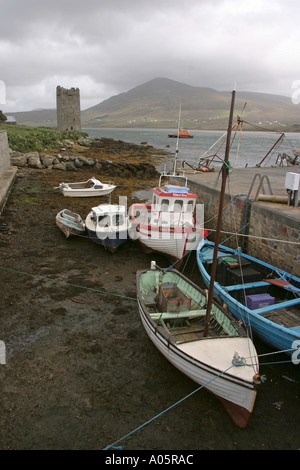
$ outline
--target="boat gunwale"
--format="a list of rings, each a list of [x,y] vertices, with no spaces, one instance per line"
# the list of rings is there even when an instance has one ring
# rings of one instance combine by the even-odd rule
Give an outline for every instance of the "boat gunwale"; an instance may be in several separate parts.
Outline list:
[[[216,375],[216,377],[236,384],[250,390],[255,391],[256,389],[256,384],[252,381],[237,377],[228,371],[223,371],[219,368],[209,365],[190,355],[178,347],[176,342],[173,337],[168,335],[167,331],[162,327],[153,321],[149,315],[145,306],[138,299],[139,310],[143,315],[144,319],[148,324],[154,334],[166,349],[172,350],[172,352],[194,366],[200,365],[200,368],[205,372]],[[203,340],[209,341],[214,339],[204,338],[199,338],[199,342]],[[226,337],[229,338],[239,338],[237,337]],[[247,339],[245,335],[244,339]],[[254,370],[252,374],[255,374]]]
[[[143,299],[141,292],[139,279],[141,275],[147,273],[149,269],[137,271],[136,275],[137,281],[137,298],[140,314],[142,313],[146,322],[152,330],[153,333],[167,349],[170,349],[180,357],[184,359],[189,358],[188,362],[192,364],[201,364],[201,368],[207,371],[212,370],[220,373],[220,369],[206,364],[196,358],[181,350],[178,346],[175,339],[160,325],[153,319],[151,317],[147,307],[142,299]],[[236,377],[228,372],[224,372],[220,376],[225,376],[234,379],[230,381],[242,383],[247,389],[255,390],[255,387],[253,383],[243,378]],[[243,331],[243,334],[239,334],[238,336],[234,336],[230,335],[222,337],[222,339],[227,339],[239,338],[250,339],[247,333],[247,327],[241,327],[240,325],[239,331]],[[233,323],[237,323],[237,321],[232,314],[224,309],[215,302],[213,302],[222,313]],[[188,280],[189,284],[198,291],[205,296],[205,292],[190,280]],[[173,269],[168,270],[173,272],[181,278],[187,281],[187,278],[182,274]],[[213,340],[216,336],[211,338],[199,338],[198,341],[200,342]],[[256,365],[250,364],[253,368]]]

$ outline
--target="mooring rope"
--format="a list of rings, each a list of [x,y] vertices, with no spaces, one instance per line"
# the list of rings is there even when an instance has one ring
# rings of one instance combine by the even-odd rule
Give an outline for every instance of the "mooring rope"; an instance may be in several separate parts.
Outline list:
[[[108,450],[114,448],[119,443],[125,439],[141,429],[178,405],[199,391],[224,374],[228,372],[231,368],[236,367],[247,366],[246,361],[243,357],[241,362],[235,361],[233,358],[232,365],[225,370],[221,372],[210,380],[168,407],[164,410],[148,420],[113,443],[105,447],[103,450]],[[271,362],[260,364],[251,364],[252,368],[255,365],[263,366],[268,365],[281,364],[288,363],[292,363],[292,360],[283,361]],[[262,356],[266,355],[277,354],[284,352],[290,351],[289,349],[284,351],[276,351],[272,353],[263,354]],[[266,379],[264,376],[262,381],[263,383]],[[121,446],[117,449],[122,450]]]
[[[129,300],[132,300],[137,301],[137,298],[135,298],[116,293],[106,291],[85,286],[80,285],[71,283],[65,281],[61,281],[56,279],[45,276],[38,275],[36,274],[32,274],[25,272],[6,267],[0,266],[0,269],[31,277],[53,282],[79,288],[82,289],[90,290],[98,293],[110,295],[125,298]]]
[[[217,379],[219,377],[226,373],[233,367],[235,367],[233,363],[232,365],[225,370],[221,372],[217,375],[215,376],[207,382],[196,389],[170,406],[147,421],[122,437],[106,447],[102,450],[107,450],[113,447],[120,442],[144,427],[167,412],[181,403],[205,387],[210,383]]]

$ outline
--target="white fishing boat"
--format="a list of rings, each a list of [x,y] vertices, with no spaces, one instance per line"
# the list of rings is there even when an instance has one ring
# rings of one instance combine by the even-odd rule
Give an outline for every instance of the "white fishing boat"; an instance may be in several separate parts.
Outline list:
[[[173,261],[178,260],[182,260],[185,254],[191,250],[196,249],[203,236],[203,228],[202,205],[196,204],[197,200],[197,195],[191,192],[187,186],[187,180],[185,176],[170,175],[162,174],[160,177],[158,187],[152,188],[152,202],[148,204],[136,203],[131,206],[129,214],[132,222],[132,230],[130,233],[131,237],[138,240],[139,244],[149,253],[153,251],[164,253]],[[175,185],[162,182],[170,177],[174,180],[175,177],[180,182],[184,181],[184,185]]]
[[[126,207],[122,205],[110,204],[102,204],[92,208],[85,221],[85,223],[88,235],[92,241],[103,246],[113,253],[128,240],[128,231],[130,224],[128,216],[127,217]]]
[[[65,183],[61,183],[58,187],[54,188],[60,190],[64,196],[69,197],[88,197],[103,196],[109,194],[117,187],[111,183],[104,183],[93,177],[88,180],[83,182]]]
[[[72,235],[83,235],[85,231],[85,225],[80,215],[74,212],[67,209],[62,209],[56,216],[56,224],[65,235],[67,239]]]
[[[247,425],[254,407],[259,379],[259,371],[257,354],[253,343],[246,331],[234,317],[219,305],[213,302],[211,310],[207,335],[205,335],[205,330],[207,307],[207,294],[176,270],[172,269],[164,271],[152,265],[153,269],[137,272],[137,295],[140,318],[147,334],[159,351],[178,369],[198,384],[203,386],[217,397],[223,404],[236,424],[243,429]]]

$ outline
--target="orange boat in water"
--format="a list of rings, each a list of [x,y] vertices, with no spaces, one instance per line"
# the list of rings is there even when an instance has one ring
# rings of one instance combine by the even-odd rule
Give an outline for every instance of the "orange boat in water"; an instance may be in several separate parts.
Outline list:
[[[179,129],[177,133],[175,134],[168,135],[169,138],[178,138],[176,137],[183,138],[193,138],[193,137],[189,132],[188,130],[184,129]]]

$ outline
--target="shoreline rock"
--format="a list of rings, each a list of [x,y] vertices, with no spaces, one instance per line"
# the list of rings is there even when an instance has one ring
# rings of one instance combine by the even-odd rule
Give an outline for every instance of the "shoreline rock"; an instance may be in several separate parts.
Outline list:
[[[94,147],[107,147],[108,142],[115,144],[113,152],[111,146],[108,149],[108,158],[91,158],[75,151],[73,153],[71,147],[68,154],[57,153],[56,155],[50,155],[43,152],[36,152],[22,153],[10,149],[10,157],[11,165],[19,167],[26,167],[36,169],[66,171],[75,171],[86,168],[94,168],[110,176],[114,175],[123,177],[135,176],[143,178],[150,178],[157,175],[157,171],[154,165],[148,162],[137,162],[126,161],[128,157],[124,156],[124,147],[131,157],[137,157],[139,145],[124,143],[120,141],[116,142],[111,139],[105,139],[102,143],[100,138],[94,141],[91,139],[84,139],[84,143],[81,138],[79,145],[89,144],[89,148]],[[145,151],[145,147],[143,147],[139,154],[139,158],[147,158]],[[119,157],[117,161],[112,161],[113,153]]]

